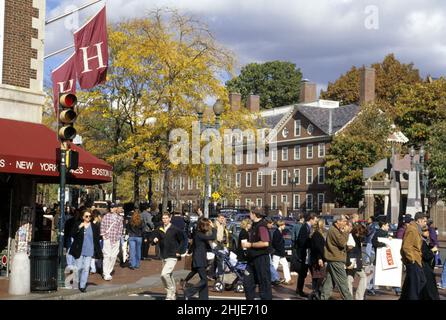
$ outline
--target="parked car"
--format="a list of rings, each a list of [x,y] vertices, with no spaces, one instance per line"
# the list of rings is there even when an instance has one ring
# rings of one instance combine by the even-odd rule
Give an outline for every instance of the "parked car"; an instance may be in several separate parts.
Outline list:
[[[108,203],[105,201],[94,201],[93,204],[93,206],[100,211],[102,215],[103,214],[107,213],[108,209]]]
[[[228,221],[240,221],[244,219],[245,217],[249,218],[249,209],[243,208],[221,208],[219,211],[219,213],[224,214]],[[239,218],[236,218],[240,215],[243,215],[244,218],[243,219]]]
[[[238,241],[239,234],[241,230],[240,223],[240,221],[235,221],[230,223],[229,223],[227,227],[228,227],[229,236],[230,240],[229,245],[230,243],[230,248],[233,252],[234,251],[237,249]]]

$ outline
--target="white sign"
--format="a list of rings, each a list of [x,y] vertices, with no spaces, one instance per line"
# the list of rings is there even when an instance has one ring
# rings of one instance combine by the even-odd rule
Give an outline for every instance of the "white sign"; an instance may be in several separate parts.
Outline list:
[[[4,35],[4,31],[5,11],[5,0],[0,0],[0,84],[2,83],[3,65],[3,53]]]
[[[378,241],[390,245],[390,250],[386,247],[378,248],[376,254],[375,281],[375,286],[381,286],[402,287],[402,263],[401,256],[400,252],[402,244],[402,239],[393,239],[383,238],[379,237]]]
[[[319,107],[324,108],[339,108],[339,101],[325,100],[320,99],[319,102]]]

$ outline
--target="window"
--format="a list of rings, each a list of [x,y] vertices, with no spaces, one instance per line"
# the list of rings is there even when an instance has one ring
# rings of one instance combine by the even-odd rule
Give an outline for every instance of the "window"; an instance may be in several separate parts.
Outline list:
[[[160,189],[160,181],[158,178],[155,183],[155,191],[159,191]]]
[[[245,198],[245,205],[246,207],[250,207],[251,205],[251,199],[247,198],[246,200]]]
[[[271,195],[271,209],[277,209],[277,196],[275,195]]]
[[[306,207],[307,211],[309,211],[313,210],[313,195],[311,194],[307,194],[306,197]]]
[[[325,157],[325,143],[319,143],[318,148],[318,157],[321,158]]]
[[[188,177],[188,190],[191,190],[193,187],[193,182],[192,178]]]
[[[288,201],[287,195],[282,195],[281,199],[283,204],[286,204]]]
[[[240,188],[241,184],[241,173],[236,173],[236,185],[234,185],[238,188]]]
[[[236,207],[240,207],[240,199],[235,199],[235,205]]]
[[[281,171],[282,177],[282,185],[288,185],[288,170],[283,170]]]
[[[248,151],[246,155],[246,164],[253,164],[254,162],[254,155],[252,151]]]
[[[237,152],[235,156],[235,164],[238,165],[242,164],[242,154],[243,156],[242,152]]]
[[[300,195],[298,194],[294,194],[293,197],[293,210],[296,210],[300,208]]]
[[[300,136],[301,134],[301,120],[295,120],[294,123],[294,136]]]
[[[256,201],[256,206],[260,208],[261,206],[262,208],[262,198],[257,198]]]
[[[282,150],[282,161],[287,161],[288,159],[288,147],[283,147]]]
[[[294,160],[299,160],[301,159],[300,146],[301,145],[296,145],[294,148]]]
[[[307,178],[306,180],[306,184],[309,185],[313,183],[313,168],[307,168],[306,171]]]
[[[177,186],[177,178],[173,178],[173,181],[172,186],[173,190],[176,190]]]
[[[325,201],[325,194],[323,193],[318,193],[318,210],[321,211],[322,211],[322,207]]]
[[[251,187],[251,183],[252,173],[250,172],[246,172],[245,183],[246,183],[246,187]]]
[[[324,184],[325,182],[325,167],[319,167],[318,170],[318,184]]]
[[[226,176],[226,185],[228,188],[231,187],[232,178],[230,174],[229,174],[227,175]]]
[[[199,190],[200,188],[200,180],[198,177],[196,180],[196,189]]]
[[[271,152],[272,161],[275,162],[277,162],[277,149],[272,149]]]
[[[296,185],[300,185],[300,169],[294,169],[294,182]]]
[[[271,173],[271,186],[277,186],[277,170],[272,170]]]
[[[263,183],[263,172],[261,171],[257,171],[257,187],[261,187]]]
[[[179,179],[180,183],[179,187],[180,185],[180,190],[184,190],[185,185],[184,184],[184,177],[181,176]]]
[[[307,147],[307,159],[312,159],[313,157],[313,144],[308,144]]]

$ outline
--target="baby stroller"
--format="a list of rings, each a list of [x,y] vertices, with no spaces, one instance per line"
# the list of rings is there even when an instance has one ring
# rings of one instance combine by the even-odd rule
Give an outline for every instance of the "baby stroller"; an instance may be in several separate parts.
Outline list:
[[[244,293],[243,278],[246,267],[246,263],[240,262],[237,261],[237,257],[234,253],[229,251],[225,248],[224,250],[212,250],[216,258],[220,258],[223,264],[223,274],[219,274],[213,288],[217,292],[222,292],[225,290],[233,290],[238,293]]]

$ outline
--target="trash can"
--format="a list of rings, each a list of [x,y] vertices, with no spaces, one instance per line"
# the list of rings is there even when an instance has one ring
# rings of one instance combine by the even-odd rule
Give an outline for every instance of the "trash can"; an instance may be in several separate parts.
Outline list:
[[[31,292],[42,291],[53,291],[57,290],[58,282],[58,242],[41,241],[39,242],[31,242],[30,247],[30,271],[31,275],[30,278],[31,284],[30,286]]]

